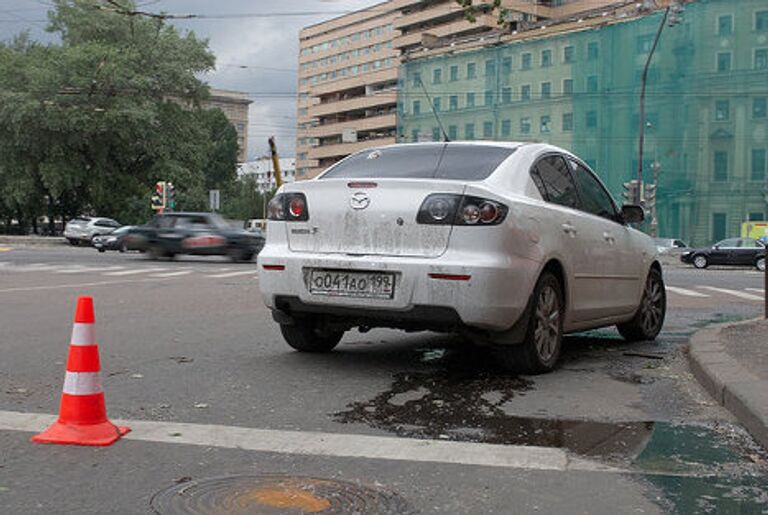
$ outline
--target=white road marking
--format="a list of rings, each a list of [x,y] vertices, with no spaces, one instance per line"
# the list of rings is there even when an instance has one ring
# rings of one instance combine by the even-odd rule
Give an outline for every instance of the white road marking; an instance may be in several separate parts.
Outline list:
[[[180,271],[157,274],[154,274],[149,277],[165,278],[170,277],[175,277],[189,274],[193,272],[192,270],[180,270]]]
[[[669,292],[684,296],[693,297],[706,298],[711,296],[695,291],[682,288],[670,286],[666,285],[665,288],[667,292]]]
[[[102,275],[109,276],[123,276],[139,274],[145,273],[162,272],[168,269],[166,268],[159,268],[154,268],[132,269],[122,271],[105,273]]]
[[[746,291],[748,291],[763,294],[765,290],[763,289],[765,288],[745,288]]]
[[[247,271],[242,271],[225,273],[219,274],[208,275],[205,277],[212,278],[225,278],[246,275],[253,275],[259,272],[256,270],[251,270]]]
[[[60,270],[55,270],[54,273],[61,274],[93,273],[102,272],[122,270],[126,267],[120,266],[94,267],[86,266],[74,266],[76,267],[62,269]]]
[[[752,300],[763,301],[763,297],[735,290],[720,288],[709,286],[698,286],[698,288],[705,289],[716,292],[725,294],[744,299],[748,300]]]
[[[120,284],[150,282],[157,281],[157,278],[154,279],[134,279],[118,280],[94,282],[44,286],[18,287],[12,288],[0,289],[0,293],[10,293],[35,291],[74,288],[79,288],[105,286]]]
[[[545,447],[475,443],[435,440],[427,440],[350,434],[272,430],[230,426],[135,420],[115,420],[115,424],[126,425],[133,430],[124,437],[129,440],[237,449],[261,452],[301,455],[425,462],[537,470],[588,470],[624,473],[628,471],[609,467],[584,459],[572,458],[562,449]],[[57,419],[54,415],[0,411],[0,430],[28,432],[40,432]]]
[[[10,266],[5,269],[15,272],[35,272],[55,270],[60,269],[62,265],[54,265],[42,263],[30,263],[32,264],[22,265]]]

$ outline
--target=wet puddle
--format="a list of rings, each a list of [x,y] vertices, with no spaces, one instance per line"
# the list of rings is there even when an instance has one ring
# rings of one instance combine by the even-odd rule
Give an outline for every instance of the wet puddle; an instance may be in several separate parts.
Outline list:
[[[419,349],[416,361],[420,363],[419,370],[395,374],[391,388],[369,400],[350,404],[346,410],[334,414],[333,418],[340,423],[360,423],[404,437],[563,448],[573,454],[618,467],[643,477],[663,493],[665,511],[684,513],[768,513],[768,453],[758,447],[742,428],[729,424],[677,424],[650,421],[614,423],[515,416],[514,399],[535,389],[535,380],[512,376],[497,367],[490,355],[480,350],[457,347]],[[641,375],[631,381],[643,383]]]

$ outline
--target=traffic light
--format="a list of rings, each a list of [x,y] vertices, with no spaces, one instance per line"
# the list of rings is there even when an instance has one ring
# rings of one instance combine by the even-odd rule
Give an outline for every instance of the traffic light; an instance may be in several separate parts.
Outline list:
[[[644,206],[647,211],[653,212],[656,204],[656,196],[657,184],[646,184],[644,191]]]
[[[171,210],[175,209],[176,202],[175,199],[175,188],[172,182],[167,182],[166,185],[166,193],[167,207]]]
[[[638,179],[634,179],[627,182],[624,182],[623,185],[624,190],[622,194],[625,204],[629,204],[638,205],[640,202],[640,183]]]
[[[160,181],[156,183],[155,188],[153,194],[151,198],[151,205],[152,209],[157,210],[163,210],[166,206],[166,186],[165,182]]]

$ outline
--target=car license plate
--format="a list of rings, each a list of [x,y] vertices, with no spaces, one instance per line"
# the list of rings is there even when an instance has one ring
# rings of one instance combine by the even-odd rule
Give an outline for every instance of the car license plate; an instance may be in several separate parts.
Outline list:
[[[333,270],[311,269],[309,289],[312,294],[335,296],[372,298],[389,299],[393,298],[394,294],[395,278],[394,273],[349,271],[345,270]]]

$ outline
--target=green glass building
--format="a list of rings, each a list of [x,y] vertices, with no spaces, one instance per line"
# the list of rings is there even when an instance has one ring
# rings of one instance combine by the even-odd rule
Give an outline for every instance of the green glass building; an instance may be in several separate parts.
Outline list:
[[[398,137],[401,142],[441,140],[441,134],[429,104],[431,100],[451,140],[483,139],[548,142],[569,149],[587,161],[620,200],[624,182],[637,177],[640,91],[642,72],[664,13],[658,12],[649,15],[608,21],[600,27],[536,37],[535,30],[524,40],[459,52],[447,47],[445,54],[403,62],[400,69]],[[645,123],[644,180],[651,183],[657,174],[657,212],[659,236],[682,238],[695,246],[738,235],[742,221],[765,220],[768,189],[768,3],[764,0],[700,0],[686,6],[679,25],[664,28],[648,73]]]

